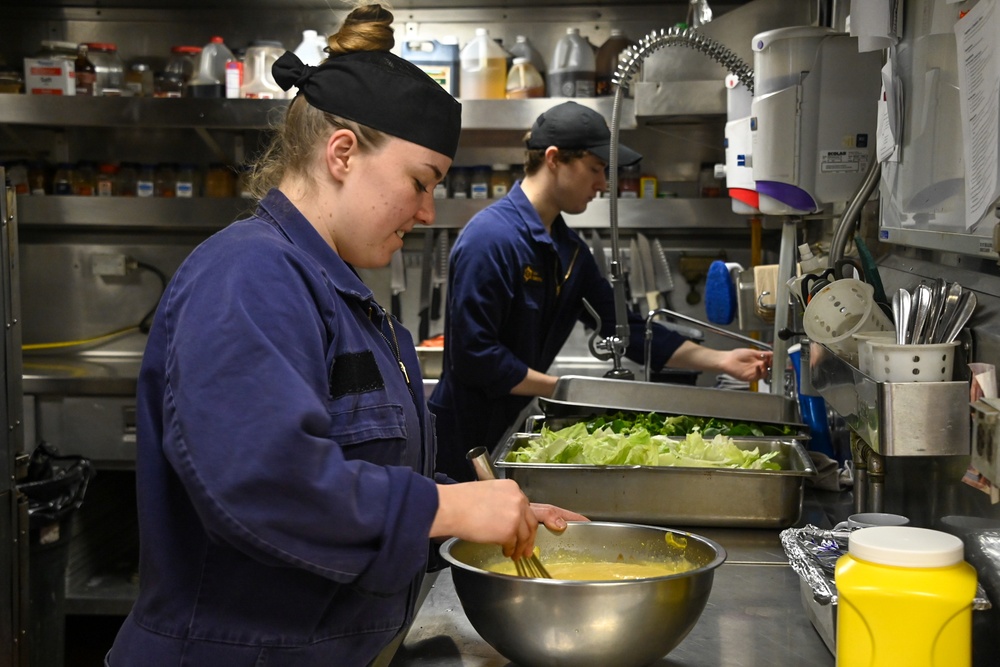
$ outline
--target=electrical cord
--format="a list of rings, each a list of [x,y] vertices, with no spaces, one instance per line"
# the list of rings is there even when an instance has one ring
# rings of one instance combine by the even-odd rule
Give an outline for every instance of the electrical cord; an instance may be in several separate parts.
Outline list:
[[[103,334],[85,339],[47,343],[42,343],[22,345],[22,351],[33,351],[57,349],[82,346],[105,341],[136,331],[147,334],[152,326],[152,320],[159,305],[160,300],[165,292],[168,280],[165,274],[155,266],[141,261],[135,261],[136,268],[151,272],[159,278],[161,285],[160,294],[152,308],[142,317],[139,323]]]

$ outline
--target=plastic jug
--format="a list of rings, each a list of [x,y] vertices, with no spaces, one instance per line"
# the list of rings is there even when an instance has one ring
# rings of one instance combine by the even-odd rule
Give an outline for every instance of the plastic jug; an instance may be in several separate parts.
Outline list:
[[[545,87],[543,78],[534,66],[524,57],[515,57],[514,62],[507,77],[506,90],[506,99],[525,99],[545,96]]]
[[[483,28],[477,28],[473,39],[465,45],[460,54],[461,75],[459,83],[460,97],[467,99],[504,99],[506,94],[506,77],[507,73],[506,62],[507,52],[490,38],[488,30]]]
[[[223,97],[226,77],[226,63],[234,59],[232,52],[225,45],[222,36],[213,36],[210,41],[202,50],[198,58],[198,67],[188,84],[188,94],[192,97]]]
[[[508,51],[516,58],[520,57],[526,58],[539,73],[542,77],[544,82],[547,70],[546,64],[540,52],[534,46],[526,36],[522,35],[517,35],[514,43]]]
[[[963,560],[963,543],[958,537],[944,532],[906,526],[878,526],[856,530],[849,535],[849,552],[837,560],[835,579],[838,595],[836,649],[837,664],[842,666],[887,667],[970,667],[972,660],[972,604],[976,594],[976,570]]]
[[[459,94],[459,51],[457,40],[453,42],[449,40],[411,40],[403,42],[401,54],[404,59],[419,67],[456,98]]]
[[[599,47],[596,58],[595,92],[597,96],[606,96],[613,95],[615,91],[612,82],[617,68],[619,56],[624,49],[631,45],[631,41],[624,34],[622,30],[612,28],[609,38]]]
[[[247,49],[244,62],[244,82],[240,88],[240,97],[246,99],[282,99],[286,97],[285,93],[273,78],[272,67],[275,62],[285,51],[278,42],[255,41]]]
[[[327,40],[325,36],[321,35],[315,30],[311,30],[307,29],[302,32],[302,38],[300,43],[295,49],[294,54],[305,64],[311,66],[317,66],[328,56],[324,50],[327,45]]]
[[[566,34],[556,45],[548,73],[548,92],[551,97],[593,97],[595,93],[595,77],[596,61],[590,44],[581,36],[578,28],[567,28]]]

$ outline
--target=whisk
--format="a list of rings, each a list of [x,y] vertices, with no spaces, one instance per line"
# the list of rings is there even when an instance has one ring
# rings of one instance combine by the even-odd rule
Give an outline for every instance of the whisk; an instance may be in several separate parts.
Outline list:
[[[477,479],[481,481],[492,480],[497,478],[492,465],[489,460],[487,448],[479,446],[469,451],[467,457],[476,472]],[[552,578],[535,553],[528,557],[522,558],[513,558],[516,572],[518,576],[526,578]]]

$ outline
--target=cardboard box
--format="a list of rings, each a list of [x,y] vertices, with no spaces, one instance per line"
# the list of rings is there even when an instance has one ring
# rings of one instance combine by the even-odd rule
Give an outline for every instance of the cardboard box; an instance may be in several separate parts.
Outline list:
[[[74,64],[73,60],[63,59],[53,59],[25,58],[24,63],[24,81],[26,94],[45,95],[75,95],[76,86]]]

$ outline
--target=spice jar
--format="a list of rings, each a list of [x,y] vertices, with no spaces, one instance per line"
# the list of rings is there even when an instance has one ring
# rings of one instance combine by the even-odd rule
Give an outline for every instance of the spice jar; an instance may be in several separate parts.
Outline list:
[[[138,182],[138,164],[131,162],[122,162],[118,172],[118,194],[121,196],[137,196]]]
[[[52,190],[54,195],[73,195],[73,175],[74,169],[72,164],[68,163],[59,163],[56,168],[53,178]]]
[[[28,182],[30,194],[35,195],[46,195],[49,191],[49,187],[46,167],[44,163],[40,161],[36,161],[28,163]]]
[[[210,164],[205,176],[204,192],[206,197],[233,197],[235,192],[235,180],[233,171],[226,165],[219,162]]]
[[[96,85],[96,68],[89,56],[89,48],[87,44],[81,44],[78,49],[78,53],[75,61],[74,68],[76,84],[76,96],[91,96],[95,95]]]
[[[470,199],[488,199],[490,195],[491,168],[487,166],[477,166],[472,169],[470,180]]]
[[[118,195],[117,178],[118,167],[112,163],[101,163],[98,168],[96,195],[104,197]]]
[[[176,191],[177,198],[191,198],[197,195],[197,171],[194,164],[186,163],[181,163],[177,168]]]
[[[146,97],[153,96],[154,92],[154,74],[152,68],[148,63],[137,61],[131,64],[125,76],[125,88],[131,95],[139,97]]]
[[[176,193],[176,169],[174,164],[170,163],[161,163],[156,170],[154,178],[154,196],[161,197],[174,197]]]
[[[142,164],[137,167],[136,194],[139,197],[152,197],[155,193],[155,175],[156,169],[155,165],[149,164]]]
[[[469,173],[468,168],[462,167],[454,167],[450,172],[450,186],[453,199],[467,199],[469,196]]]
[[[509,191],[513,183],[512,175],[509,165],[505,164],[493,164],[490,180],[490,196],[494,199],[499,199],[505,196]]]
[[[618,196],[623,199],[638,198],[640,190],[640,172],[639,163],[626,166],[619,167]]]

